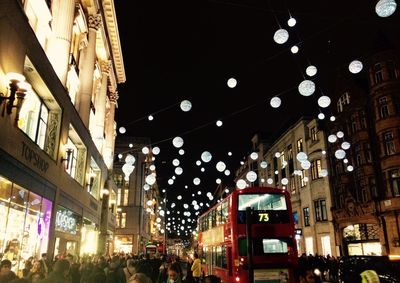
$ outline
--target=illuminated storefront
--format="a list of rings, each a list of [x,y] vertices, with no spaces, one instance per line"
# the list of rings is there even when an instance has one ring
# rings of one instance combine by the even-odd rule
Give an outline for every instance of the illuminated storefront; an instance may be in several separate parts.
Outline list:
[[[115,236],[115,239],[114,252],[118,252],[131,253],[133,250],[133,236],[131,235],[118,235],[120,236]]]
[[[9,259],[12,263],[12,270],[18,272],[24,268],[24,261],[32,256],[39,259],[41,253],[46,253],[48,248],[49,234],[52,207],[53,205],[51,201],[32,192],[12,182],[4,177],[0,176],[0,253],[4,255],[2,259]]]
[[[83,218],[83,220],[81,232],[81,242],[80,255],[85,255],[90,254],[92,255],[97,253],[99,230],[96,224],[92,222],[88,219],[87,218]]]
[[[347,247],[347,255],[382,255],[382,246],[380,242],[379,235],[379,226],[375,224],[357,224],[353,225],[349,225],[343,229],[343,236],[344,242]]]
[[[62,254],[67,254],[78,255],[80,239],[80,229],[82,218],[81,216],[73,212],[68,209],[58,205],[56,210],[55,227],[55,233],[56,237],[55,244],[55,255]]]

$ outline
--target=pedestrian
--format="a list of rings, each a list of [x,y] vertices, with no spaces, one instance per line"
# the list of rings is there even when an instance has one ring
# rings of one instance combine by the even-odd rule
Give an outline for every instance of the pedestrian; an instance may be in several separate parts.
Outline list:
[[[181,268],[180,267],[179,268],[177,263],[174,263],[170,265],[168,269],[168,277],[166,283],[182,283],[182,275],[180,272]]]
[[[10,260],[6,259],[5,259],[0,262],[0,282],[3,283],[7,283],[17,278],[16,274],[11,270],[11,268],[12,264]]]
[[[152,283],[152,281],[148,276],[143,273],[136,273],[129,279],[129,283]]]
[[[194,260],[191,269],[194,281],[197,283],[200,282],[201,272],[201,262],[197,253],[194,253]]]

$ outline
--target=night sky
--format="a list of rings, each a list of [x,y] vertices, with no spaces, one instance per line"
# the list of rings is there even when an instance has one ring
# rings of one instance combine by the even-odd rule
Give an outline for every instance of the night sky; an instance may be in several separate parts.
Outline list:
[[[284,0],[264,1],[247,0],[235,1],[129,1],[115,1],[126,74],[126,83],[119,85],[118,109],[116,115],[117,124],[126,128],[125,136],[150,137],[153,145],[160,147],[161,152],[156,158],[157,181],[160,188],[168,190],[168,201],[179,203],[173,210],[183,210],[182,203],[192,203],[194,193],[198,202],[211,203],[206,196],[207,191],[213,193],[217,187],[216,178],[220,178],[224,184],[233,185],[234,171],[240,167],[239,162],[251,152],[251,138],[257,132],[269,133],[272,137],[277,136],[302,115],[315,117],[321,111],[330,117],[330,108],[320,109],[316,101],[323,94],[330,96],[334,92],[335,74],[339,68],[346,68],[354,58],[362,61],[372,54],[379,43],[377,34],[381,33],[398,45],[400,34],[399,10],[389,18],[379,18],[375,12],[375,1],[323,1],[319,0],[295,1]],[[316,85],[316,91],[311,97],[302,97],[296,88],[307,76],[304,69],[311,64],[318,68],[318,74],[312,78]],[[289,33],[289,40],[283,44],[274,43],[273,36],[278,28],[285,28]],[[177,136],[183,137],[185,154],[181,156],[172,144],[172,139]],[[209,163],[195,164],[205,149],[214,156]],[[231,173],[230,177],[217,171],[215,166],[218,161],[224,161]],[[269,101],[276,94],[282,99],[282,107],[275,109],[270,106]],[[178,158],[184,173],[179,176],[174,174],[173,158]],[[192,102],[192,110],[184,113],[180,108],[180,102],[186,99]],[[232,77],[238,80],[234,89],[227,86],[227,80]],[[294,27],[289,27],[287,23],[290,15],[298,21]],[[300,48],[298,54],[292,54],[290,49],[294,44]],[[167,180],[176,175],[174,185],[168,185]],[[202,179],[199,186],[192,184],[195,177]],[[218,128],[215,123],[219,118],[224,125]],[[182,202],[175,199],[180,193],[184,196]],[[151,113],[154,117],[153,122],[146,119]],[[197,195],[198,190],[202,190],[202,196]],[[194,215],[194,209],[190,205],[190,210]],[[230,150],[234,155],[228,156]],[[204,166],[205,172],[199,170]]]

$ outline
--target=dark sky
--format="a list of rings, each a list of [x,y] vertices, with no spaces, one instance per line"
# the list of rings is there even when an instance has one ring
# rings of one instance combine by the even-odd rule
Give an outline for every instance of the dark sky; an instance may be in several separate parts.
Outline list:
[[[225,184],[232,184],[234,172],[239,166],[239,161],[250,152],[250,140],[257,131],[269,132],[273,136],[283,132],[285,125],[303,115],[316,115],[319,111],[317,100],[322,92],[326,95],[332,94],[336,70],[348,65],[354,59],[363,60],[373,53],[375,37],[379,30],[392,40],[400,38],[399,11],[388,18],[380,18],[375,13],[375,1],[355,0],[348,1],[294,0],[270,0],[203,1],[195,0],[175,1],[128,1],[115,1],[127,80],[119,86],[119,106],[116,119],[119,127],[127,127],[126,136],[150,137],[154,146],[159,146],[161,150],[156,162],[159,187],[168,189],[170,202],[176,201],[178,193],[185,196],[179,205],[192,202],[191,193],[203,192],[201,197],[195,196],[198,201],[206,202],[205,194],[216,189],[215,178],[221,178]],[[296,89],[305,76],[305,69],[310,63],[318,68],[318,73],[313,79],[317,86],[317,92],[310,97],[302,97]],[[289,41],[280,45],[273,41],[273,35],[279,26],[289,31]],[[172,187],[166,181],[175,174],[171,161],[175,158],[180,160],[183,174],[177,177]],[[172,139],[177,136],[183,137],[185,154],[181,157],[172,145]],[[211,162],[196,167],[195,163],[205,149],[213,154]],[[223,160],[232,174],[228,177],[216,170],[215,163]],[[193,106],[191,112],[180,111],[179,103],[185,99],[191,100]],[[269,104],[270,98],[279,94],[283,105],[275,110]],[[229,88],[226,83],[231,76],[238,80],[236,88]],[[289,12],[298,21],[294,27],[288,27]],[[291,54],[290,47],[296,44],[300,49],[297,54]],[[198,187],[193,184],[195,176],[202,180]],[[224,125],[219,128],[214,124],[220,118]],[[154,114],[154,120],[150,122],[146,117]],[[329,108],[323,111],[329,115]],[[204,165],[205,172],[199,172]],[[234,154],[229,158],[228,151]]]

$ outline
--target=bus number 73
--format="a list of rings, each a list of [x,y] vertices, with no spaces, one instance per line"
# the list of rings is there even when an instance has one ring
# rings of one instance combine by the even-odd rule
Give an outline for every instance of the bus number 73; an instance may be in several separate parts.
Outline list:
[[[259,222],[268,222],[269,220],[269,214],[267,213],[259,213]]]

